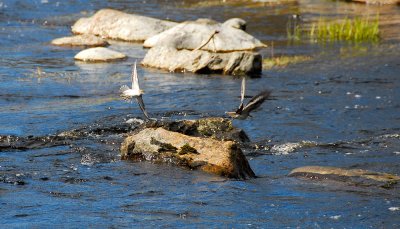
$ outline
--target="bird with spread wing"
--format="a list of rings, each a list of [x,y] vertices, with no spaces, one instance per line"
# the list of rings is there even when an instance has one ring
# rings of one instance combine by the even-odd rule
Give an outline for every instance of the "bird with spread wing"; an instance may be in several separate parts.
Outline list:
[[[249,102],[245,105],[244,104],[245,90],[246,84],[244,76],[242,81],[241,88],[241,102],[239,107],[236,111],[232,112],[225,112],[226,114],[235,119],[245,119],[250,116],[251,118],[250,112],[256,109],[261,106],[262,103],[269,97],[270,93],[270,91],[266,90],[263,91],[251,98]]]
[[[150,119],[147,112],[145,108],[145,105],[143,101],[142,96],[144,93],[144,91],[140,89],[139,84],[137,71],[136,66],[136,60],[132,69],[131,79],[132,83],[132,88],[128,88],[130,87],[126,85],[124,85],[120,88],[121,94],[122,92],[121,96],[124,100],[131,103],[133,98],[136,98],[137,102],[139,106],[146,118],[146,119]]]

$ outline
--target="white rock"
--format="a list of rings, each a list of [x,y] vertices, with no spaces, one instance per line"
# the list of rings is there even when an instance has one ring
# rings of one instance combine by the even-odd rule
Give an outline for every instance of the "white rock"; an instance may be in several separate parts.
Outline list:
[[[125,54],[102,47],[97,47],[95,48],[90,48],[82,51],[77,54],[74,58],[77,60],[79,60],[87,62],[105,62],[114,60],[118,60],[125,59],[126,55]]]
[[[93,17],[79,19],[72,27],[72,32],[79,34],[91,34],[98,35],[105,38],[116,39],[127,41],[143,41],[150,37],[160,33],[178,24],[177,23],[133,14],[128,14],[120,11],[109,9],[102,9],[92,16]]]
[[[148,38],[144,43],[144,47],[166,46],[175,48],[179,50],[182,49],[186,49],[193,50],[203,45],[201,44],[208,43],[202,47],[201,50],[205,50],[219,52],[226,52],[248,50],[254,50],[254,49],[266,47],[267,46],[260,41],[244,31],[238,28],[245,26],[245,21],[238,19],[231,19],[222,24],[208,19],[200,19],[196,21],[190,21],[184,22],[172,28],[152,37]],[[210,37],[215,33],[216,33],[211,40]]]
[[[126,123],[129,124],[135,123],[140,124],[140,125],[144,123],[144,121],[140,119],[135,118],[131,118],[127,120]]]
[[[58,38],[51,41],[52,46],[53,45],[62,46],[89,46],[93,47],[98,46],[107,46],[108,44],[109,43],[100,37],[94,35],[86,34],[84,35],[78,35],[67,37]]]
[[[216,53],[200,50],[195,50],[191,51],[187,50],[178,50],[172,47],[162,47],[157,46],[149,50],[142,62],[142,65],[149,67],[157,68],[167,70],[173,72],[187,72],[185,71],[196,73],[219,73],[235,75],[256,75],[260,73],[262,69],[262,59],[260,54],[251,52],[246,52]]]

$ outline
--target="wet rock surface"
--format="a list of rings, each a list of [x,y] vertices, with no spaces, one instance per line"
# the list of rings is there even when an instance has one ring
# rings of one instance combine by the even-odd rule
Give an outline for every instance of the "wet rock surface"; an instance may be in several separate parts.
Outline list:
[[[347,169],[335,167],[323,166],[303,166],[305,167],[296,168],[290,172],[289,176],[296,177],[306,178],[314,180],[331,180],[343,182],[352,184],[360,186],[376,186],[388,189],[398,186],[398,182],[400,181],[400,177],[396,175],[385,173],[376,172],[367,170],[359,169]]]
[[[144,43],[144,47],[151,47],[162,46],[173,47],[179,50],[184,49],[193,50],[198,49],[216,52],[227,52],[249,50],[267,47],[263,43],[249,34],[242,30],[246,27],[246,21],[236,18],[235,19],[231,19],[222,24],[209,19],[199,19],[196,21],[190,21],[184,22],[172,28],[152,37],[148,38]]]
[[[62,46],[75,46],[94,47],[100,47],[107,46],[109,45],[107,41],[100,37],[93,35],[87,34],[83,34],[85,35],[78,35],[67,37],[58,38],[51,41],[52,46],[53,45]]]
[[[172,47],[155,47],[150,49],[141,63],[143,66],[163,69],[172,72],[187,72],[185,71],[196,73],[219,73],[233,75],[259,75],[262,70],[262,59],[261,54],[250,52],[215,53],[199,50],[188,51],[190,50],[179,50]]]
[[[68,139],[62,136],[53,135],[43,136],[34,136],[22,137],[14,136],[8,135],[10,136],[0,136],[0,151],[18,151],[34,149],[42,148],[51,147],[62,145],[66,145],[70,143]]]
[[[106,62],[125,59],[128,57],[124,54],[107,48],[101,47],[95,47],[97,48],[92,48],[84,50],[75,55],[74,59],[86,62]]]
[[[249,178],[254,178],[255,174],[250,167],[247,160],[236,142],[230,141],[221,141],[209,138],[194,137],[175,132],[169,131],[162,128],[146,128],[138,133],[128,137],[124,141],[121,146],[121,157],[124,159],[131,159],[137,161],[145,160],[155,162],[164,162],[186,167],[193,169],[198,169],[215,174],[232,178],[244,179]]]
[[[92,16],[88,18],[80,18],[72,27],[72,32],[78,34],[92,34],[107,38],[128,41],[143,41],[150,37],[155,35],[176,25],[177,23],[133,14],[128,14],[117,10],[109,9],[102,9]]]
[[[234,127],[231,121],[227,119],[216,117],[204,118],[197,120],[165,121],[150,121],[145,123],[135,130],[133,135],[127,137],[121,145],[121,157],[124,159],[129,159],[137,161],[147,160],[147,161],[168,163],[193,169],[197,169],[223,176],[242,179],[251,178],[255,176],[240,148],[241,144],[248,143],[249,139],[243,131]]]
[[[191,136],[198,137],[208,137],[219,140],[223,141],[227,140],[232,141],[239,143],[245,143],[250,142],[250,140],[244,131],[233,126],[231,120],[223,118],[217,117],[213,117],[209,118],[203,118],[195,120],[168,121],[151,121],[146,123],[139,129],[150,128],[156,128],[161,127],[167,130],[180,133]]]

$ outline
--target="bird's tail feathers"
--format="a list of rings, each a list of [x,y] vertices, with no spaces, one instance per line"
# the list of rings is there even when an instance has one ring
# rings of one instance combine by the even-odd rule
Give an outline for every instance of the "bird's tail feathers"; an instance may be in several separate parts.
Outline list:
[[[119,92],[127,91],[125,90],[131,89],[126,85],[122,85],[124,86],[121,86],[119,90],[121,91]]]

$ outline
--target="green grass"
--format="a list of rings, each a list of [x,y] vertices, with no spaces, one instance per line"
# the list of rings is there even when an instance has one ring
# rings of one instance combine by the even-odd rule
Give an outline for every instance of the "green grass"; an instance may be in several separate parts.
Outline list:
[[[375,42],[379,41],[379,14],[373,20],[368,17],[360,17],[352,19],[346,18],[343,20],[333,21],[329,21],[325,19],[319,19],[317,23],[312,23],[310,28],[306,30],[302,29],[299,25],[287,25],[288,37],[289,40],[298,40],[304,36],[308,36],[311,40],[319,42],[329,42],[342,41],[355,42],[355,43],[367,41],[371,42]]]

